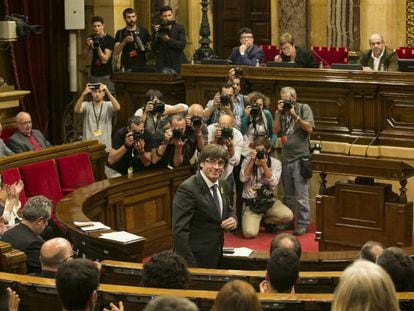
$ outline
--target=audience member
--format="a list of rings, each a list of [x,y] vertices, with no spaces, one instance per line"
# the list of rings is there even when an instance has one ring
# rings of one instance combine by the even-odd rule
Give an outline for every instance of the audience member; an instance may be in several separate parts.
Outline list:
[[[235,219],[233,207],[229,203],[227,184],[219,179],[228,160],[228,152],[223,146],[215,144],[209,144],[200,152],[200,171],[182,183],[178,188],[173,199],[172,210],[172,226],[174,246],[174,251],[185,259],[190,266],[209,268],[217,268],[222,257],[223,239],[223,231],[236,229],[237,223]]]
[[[145,306],[144,311],[197,311],[199,310],[196,304],[188,299],[183,297],[179,297],[170,295],[162,295],[164,296],[159,296],[152,300]]]
[[[142,285],[146,287],[177,289],[188,289],[191,281],[191,276],[187,268],[187,264],[183,258],[177,254],[171,253],[165,251],[158,254],[153,255],[149,261],[144,264],[142,278]]]
[[[243,111],[241,112],[239,108],[235,109],[233,104],[234,100],[234,90],[231,84],[226,83],[220,87],[219,92],[215,94],[214,98],[211,100],[209,100],[204,111],[204,117],[208,125],[212,124],[217,123],[221,115],[226,114],[231,116],[236,119],[238,118],[241,119]]]
[[[280,94],[281,98],[277,104],[277,109],[275,113],[275,120],[273,126],[274,133],[279,137],[282,144],[282,181],[284,192],[284,202],[294,213],[296,221],[295,235],[302,235],[308,232],[310,206],[309,201],[309,187],[310,181],[309,176],[302,176],[302,165],[310,162],[305,160],[310,158],[310,145],[309,136],[312,132],[314,127],[313,113],[309,105],[298,103],[295,89],[291,87],[282,87]]]
[[[0,138],[0,157],[9,156],[7,155],[12,155],[15,153],[9,149],[4,142],[2,138]],[[0,137],[1,135],[3,130],[2,125],[0,122]]]
[[[290,33],[283,33],[280,38],[280,43],[279,45],[281,50],[281,54],[275,56],[274,61],[277,62],[290,62],[295,63],[297,67],[306,68],[317,68],[318,65],[312,53],[306,50],[301,47],[295,45],[293,37]]]
[[[115,37],[115,42],[114,51],[115,55],[121,54],[121,68],[127,71],[138,67],[146,66],[147,57],[147,53],[151,48],[151,38],[147,29],[137,25],[137,18],[135,10],[132,8],[126,8],[123,12],[123,17],[126,24],[126,27],[117,31]]]
[[[374,33],[369,38],[369,43],[370,49],[362,52],[359,62],[363,67],[363,71],[398,71],[398,56],[396,52],[386,46],[383,36],[377,33]]]
[[[52,202],[44,196],[35,196],[28,199],[23,209],[22,220],[19,224],[8,230],[2,235],[1,240],[11,244],[13,248],[23,251],[27,257],[27,267],[28,273],[39,273],[41,270],[41,266],[39,258],[40,254],[40,249],[44,241],[40,236],[40,235],[48,225],[48,221],[50,217],[53,206]]]
[[[239,33],[240,41],[240,46],[234,47],[229,58],[231,60],[232,64],[254,66],[263,63],[264,59],[264,55],[263,50],[254,44],[254,38],[252,30],[244,27],[240,29]]]
[[[3,220],[7,225],[7,229],[12,227],[19,222],[20,222],[21,218],[18,214],[21,207],[21,203],[19,198],[20,194],[24,187],[24,184],[22,180],[20,180],[10,185],[5,185],[1,188],[0,193],[0,214],[3,218]]]
[[[92,83],[101,83],[107,86],[111,93],[115,93],[115,88],[111,78],[113,70],[113,65],[112,56],[115,42],[113,37],[105,32],[104,19],[100,16],[93,16],[91,22],[94,33],[88,37],[84,51],[84,57],[92,50],[92,57],[90,69],[90,76],[88,81]]]
[[[52,278],[54,279],[57,271],[60,265],[67,261],[72,260],[73,256],[73,250],[70,242],[63,238],[54,238],[44,242],[40,250],[40,254],[41,272],[37,275],[41,277]]]
[[[8,146],[13,152],[18,153],[27,151],[40,150],[44,148],[50,147],[51,145],[46,139],[40,131],[36,129],[32,129],[32,122],[30,114],[25,112],[19,112],[16,116],[16,122],[17,130],[9,139],[7,143]]]
[[[371,262],[364,260],[357,260],[343,272],[339,283],[334,292],[334,297],[331,310],[334,311],[400,311],[394,287],[391,279],[381,267]]]
[[[384,269],[388,273],[392,280],[394,284],[395,288],[397,292],[401,292],[412,291],[414,288],[414,264],[411,259],[411,258],[404,254],[404,253],[400,248],[394,247],[390,247],[385,249],[382,253],[378,255],[376,263]]]
[[[97,299],[97,290],[100,279],[100,274],[96,264],[90,260],[84,259],[76,259],[63,263],[58,269],[56,275],[56,288],[64,311],[75,310],[95,310],[95,307]]]
[[[74,106],[74,113],[83,113],[83,140],[97,140],[106,146],[106,151],[109,152],[111,148],[112,120],[114,116],[114,112],[118,111],[121,108],[119,103],[108,89],[106,85],[101,83],[95,84],[88,83]],[[85,95],[92,93],[92,101],[85,101]],[[109,101],[104,100],[105,93],[109,97]]]
[[[244,111],[246,103],[246,96],[240,93],[241,89],[241,78],[239,75],[233,74],[235,75],[230,75],[227,83],[231,85],[233,89],[234,93],[233,102],[233,109],[232,109],[234,120],[235,118],[235,123],[234,127],[239,130],[241,129],[241,124],[244,113]]]
[[[114,170],[123,175],[130,173],[142,171],[151,165],[151,156],[153,140],[151,133],[144,129],[144,123],[141,117],[136,116],[128,118],[128,125],[115,132],[112,138],[112,147],[108,156],[108,165]]]
[[[258,311],[262,310],[262,308],[256,292],[252,285],[244,281],[240,280],[235,280],[226,283],[221,289],[217,295],[213,306],[211,310],[214,311]]]
[[[285,248],[278,248],[273,251],[270,256],[267,267],[265,280],[260,283],[260,293],[294,293],[294,285],[299,277],[300,267],[300,263],[299,259],[293,250]]]
[[[280,233],[272,239],[271,243],[270,248],[269,254],[273,254],[272,253],[275,249],[284,248],[293,250],[299,259],[301,258],[302,250],[301,245],[297,237],[293,235],[286,233]]]
[[[161,23],[154,26],[153,41],[153,49],[155,52],[157,57],[156,64],[157,71],[159,72],[171,74],[179,74],[181,70],[181,64],[187,62],[184,52],[186,44],[186,35],[184,26],[177,23],[174,19],[174,14],[172,8],[166,4],[165,6],[161,7],[159,13]]]
[[[362,247],[360,251],[359,257],[360,259],[364,259],[375,263],[377,259],[377,258],[383,251],[384,250],[382,244],[378,242],[372,241],[367,241]]]
[[[270,156],[271,143],[268,138],[262,136],[254,139],[254,148],[250,156],[244,159],[241,170],[240,179],[244,184],[242,196],[244,202],[242,214],[242,233],[245,238],[253,238],[258,235],[262,219],[267,230],[271,232],[276,231],[277,224],[286,223],[290,223],[293,219],[293,212],[279,200],[274,198],[274,193],[277,189],[281,172],[281,164],[279,160]]]

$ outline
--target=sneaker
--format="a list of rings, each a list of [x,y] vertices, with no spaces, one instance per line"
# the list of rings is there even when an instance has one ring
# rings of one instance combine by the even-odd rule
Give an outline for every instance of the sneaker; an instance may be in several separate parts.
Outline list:
[[[294,231],[294,235],[302,235],[307,233],[308,231],[308,227],[306,226],[298,226]]]
[[[269,223],[264,223],[265,231],[269,233],[278,233],[280,231],[277,225]]]
[[[294,229],[294,223],[292,222],[288,223],[282,224],[277,225],[279,231],[292,230]]]

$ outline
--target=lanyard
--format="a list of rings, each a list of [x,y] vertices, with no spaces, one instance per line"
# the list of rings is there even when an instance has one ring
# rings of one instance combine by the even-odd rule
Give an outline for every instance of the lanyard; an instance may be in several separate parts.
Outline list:
[[[99,124],[101,117],[103,105],[103,101],[101,104],[101,106],[99,111],[99,115],[96,114],[95,106],[93,102],[92,104],[93,106],[93,110],[97,126],[97,130],[99,130]]]

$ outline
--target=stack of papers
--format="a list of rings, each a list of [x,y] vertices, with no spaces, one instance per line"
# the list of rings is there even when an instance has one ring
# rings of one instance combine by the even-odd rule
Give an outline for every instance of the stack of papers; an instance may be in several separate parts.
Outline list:
[[[239,248],[234,248],[234,253],[228,254],[224,254],[224,256],[239,257],[246,257],[250,256],[250,255],[253,251],[253,250],[246,247],[241,247]]]
[[[125,231],[114,231],[116,232],[105,233],[101,234],[100,237],[101,238],[115,241],[123,243],[129,243],[137,241],[144,239],[143,237],[133,234],[129,233]]]
[[[100,222],[90,222],[92,221],[86,222],[81,222],[75,221],[74,224],[80,228],[82,230],[86,232],[88,231],[92,231],[109,229],[111,228],[107,226]]]

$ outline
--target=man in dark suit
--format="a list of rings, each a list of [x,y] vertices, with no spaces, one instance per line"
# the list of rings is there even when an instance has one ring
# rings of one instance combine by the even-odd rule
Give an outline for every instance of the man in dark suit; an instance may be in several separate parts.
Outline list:
[[[163,6],[160,10],[160,16],[161,24],[154,26],[155,33],[153,35],[153,49],[156,53],[157,57],[156,68],[158,72],[174,74],[180,73],[181,69],[181,64],[187,62],[183,51],[186,45],[186,35],[184,26],[175,22],[173,12],[171,6]]]
[[[230,58],[232,64],[241,65],[255,66],[264,62],[264,55],[263,50],[254,44],[254,39],[252,30],[249,28],[241,28],[239,32],[240,38],[240,46],[235,46],[232,50]]]
[[[44,196],[35,196],[28,199],[23,209],[22,222],[9,230],[6,231],[1,238],[2,241],[10,243],[12,247],[22,251],[27,255],[27,273],[39,273],[41,270],[41,266],[39,257],[40,255],[40,249],[44,241],[40,236],[40,235],[48,225],[48,221],[50,217],[53,206],[52,202]]]
[[[237,225],[233,208],[230,204],[230,199],[228,196],[227,185],[224,180],[219,180],[224,168],[228,161],[228,152],[223,146],[215,144],[211,144],[204,147],[200,154],[200,172],[189,178],[181,184],[177,190],[173,201],[172,222],[173,231],[174,251],[185,258],[189,266],[208,268],[217,268],[221,259],[224,238],[223,233],[226,230],[232,230],[236,229]]]
[[[30,114],[25,112],[19,112],[16,116],[16,125],[18,129],[9,139],[7,143],[8,146],[13,152],[18,153],[27,151],[40,150],[47,147],[50,147],[51,145],[46,139],[40,131],[32,128],[32,122]]]

